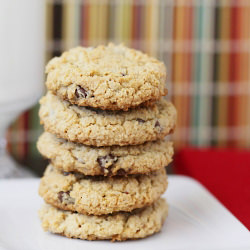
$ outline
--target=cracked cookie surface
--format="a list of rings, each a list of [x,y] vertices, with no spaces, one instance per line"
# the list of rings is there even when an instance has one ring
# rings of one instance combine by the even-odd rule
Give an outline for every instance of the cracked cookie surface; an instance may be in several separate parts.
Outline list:
[[[99,46],[95,48],[89,48],[77,47],[63,53],[60,57],[56,57],[51,60],[46,67],[47,79],[46,84],[47,88],[57,95],[62,99],[67,100],[74,104],[81,106],[88,106],[110,110],[128,110],[128,108],[134,107],[147,102],[151,102],[157,100],[168,92],[165,90],[166,73],[166,69],[163,63],[139,51],[120,45],[116,46],[110,43],[108,46]]]
[[[109,176],[118,175],[145,174],[163,168],[169,164],[172,160],[174,151],[172,142],[161,140],[146,143],[139,145],[125,146],[95,147],[71,142],[61,139],[50,133],[45,132],[39,137],[37,145],[39,152],[45,157],[49,159],[54,167],[62,171],[71,172],[75,171],[87,175],[102,175]]]
[[[129,145],[142,144],[147,141],[153,141],[158,139],[162,139],[173,131],[176,123],[176,111],[174,106],[163,98],[151,107],[139,107],[128,112],[124,111],[106,111],[85,107],[80,107],[73,105],[66,101],[62,101],[56,96],[49,91],[40,101],[41,106],[40,107],[39,114],[41,122],[44,126],[45,130],[67,140],[84,144],[96,146]]]
[[[107,239],[114,241],[122,241],[128,239],[133,239],[144,238],[160,231],[168,213],[168,207],[164,199],[161,198],[149,206],[144,208],[135,210],[130,213],[126,212],[121,212],[111,215],[104,215],[100,216],[79,214],[68,211],[63,211],[46,204],[45,203],[38,213],[41,220],[43,229],[50,232],[63,235],[71,238],[75,238],[91,240],[102,240]]]
[[[164,168],[147,175],[131,175],[127,177],[121,177],[87,176],[77,173],[62,172],[49,165],[46,170],[40,184],[39,193],[47,203],[64,210],[78,211],[78,213],[99,215],[112,213],[120,211],[131,211],[134,209],[143,207],[151,204],[160,197],[160,195],[167,189],[167,176]]]

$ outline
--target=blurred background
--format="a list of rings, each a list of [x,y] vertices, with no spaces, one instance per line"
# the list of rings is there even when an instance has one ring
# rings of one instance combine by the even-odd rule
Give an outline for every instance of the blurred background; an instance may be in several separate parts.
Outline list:
[[[173,101],[178,111],[178,125],[173,138],[177,153],[186,148],[214,148],[249,149],[250,145],[250,0],[244,0],[174,0],[69,0],[65,1],[53,0],[46,0],[46,35],[45,62],[55,56],[59,56],[61,52],[77,45],[88,46],[94,46],[110,42],[119,43],[141,50],[165,62],[168,72],[167,87],[169,91],[168,98]],[[46,165],[46,161],[41,157],[36,148],[36,141],[42,130],[38,117],[38,104],[19,116],[12,124],[7,132],[8,150],[19,163],[26,165],[37,173],[41,175]]]

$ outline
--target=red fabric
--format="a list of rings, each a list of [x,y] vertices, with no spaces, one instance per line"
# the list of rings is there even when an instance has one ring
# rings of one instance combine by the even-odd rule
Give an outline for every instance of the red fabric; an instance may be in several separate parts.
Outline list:
[[[199,149],[185,149],[177,153],[175,157],[174,166],[176,173],[193,177],[199,181],[226,207],[250,230],[250,151],[227,150]]]

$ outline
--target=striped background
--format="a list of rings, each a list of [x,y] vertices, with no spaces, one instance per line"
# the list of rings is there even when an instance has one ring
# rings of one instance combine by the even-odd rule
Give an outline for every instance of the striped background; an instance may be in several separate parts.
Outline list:
[[[94,46],[111,41],[124,44],[144,51],[164,61],[168,69],[168,79],[169,97],[177,107],[179,116],[177,129],[174,138],[177,150],[187,146],[211,147],[249,148],[250,144],[250,0],[192,0],[109,0],[79,0],[55,1],[49,0],[47,4],[46,15],[47,15],[46,34],[47,39],[46,54],[47,61],[53,56],[59,55],[62,51],[80,44],[84,46]],[[17,159],[26,163],[31,159],[41,159],[35,147],[37,137],[41,132],[37,115],[38,105],[19,117],[8,132],[9,150]]]

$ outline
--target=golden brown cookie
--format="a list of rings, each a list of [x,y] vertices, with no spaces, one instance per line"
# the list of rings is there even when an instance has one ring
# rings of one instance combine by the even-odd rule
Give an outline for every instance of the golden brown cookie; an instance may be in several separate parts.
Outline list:
[[[39,113],[41,121],[44,126],[45,130],[67,140],[84,144],[96,146],[129,145],[142,144],[147,141],[153,141],[158,139],[162,139],[168,134],[173,132],[176,122],[176,111],[173,105],[164,99],[162,99],[154,105],[150,107],[141,107],[127,111],[106,111],[73,105],[66,101],[62,101],[50,92],[48,92],[40,101],[41,105]]]
[[[62,99],[67,100],[71,103],[81,106],[88,106],[108,110],[128,110],[128,108],[134,107],[147,102],[151,102],[157,100],[168,92],[165,90],[166,70],[164,64],[156,59],[136,50],[128,48],[122,45],[117,46],[110,44],[107,46],[99,46],[95,48],[88,48],[78,47],[65,52],[59,57],[54,58],[47,64],[46,71],[48,74],[46,83],[47,88]]]
[[[151,204],[160,197],[160,195],[164,193],[167,187],[167,178],[165,169],[159,170],[148,175],[131,175],[127,177],[121,177],[87,176],[77,173],[63,173],[49,165],[45,172],[40,184],[39,193],[47,203],[64,210],[76,211],[80,213],[97,215],[113,213],[119,211],[131,211],[134,209],[143,207]]]
[[[144,238],[160,231],[168,213],[168,207],[164,199],[159,199],[150,206],[140,209],[135,210],[130,213],[126,212],[120,212],[110,215],[105,215],[99,216],[79,214],[68,211],[63,211],[46,204],[40,209],[39,214],[42,224],[43,229],[50,232],[63,235],[71,238],[75,238],[91,240],[100,240],[109,239],[113,241],[123,241],[129,239],[133,239]]]
[[[50,133],[45,132],[39,137],[37,145],[38,149],[43,156],[51,160],[53,166],[58,169],[63,171],[70,172],[76,171],[86,175],[102,175],[109,176],[118,175],[145,174],[163,168],[169,164],[172,160],[174,151],[172,142],[161,140],[146,143],[139,145],[125,146],[95,147],[71,142],[61,139]]]

